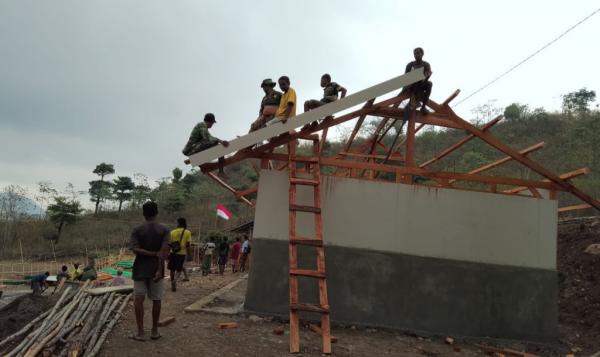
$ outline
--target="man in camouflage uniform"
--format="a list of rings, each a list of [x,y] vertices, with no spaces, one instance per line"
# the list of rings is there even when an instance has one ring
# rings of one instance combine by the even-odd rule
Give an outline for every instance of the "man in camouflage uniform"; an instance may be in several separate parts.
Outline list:
[[[281,100],[282,94],[281,92],[275,90],[276,83],[271,80],[273,79],[267,78],[261,82],[261,87],[265,93],[265,95],[262,100],[259,111],[259,117],[252,123],[251,127],[250,132],[257,130],[264,127],[266,122],[270,120],[274,117]]]
[[[193,154],[207,149],[216,145],[221,144],[226,147],[230,144],[227,141],[221,140],[212,136],[208,130],[217,122],[213,113],[207,113],[204,118],[204,121],[197,124],[194,128],[187,143],[182,151],[183,155],[189,156]]]
[[[327,74],[322,75],[320,84],[323,89],[324,93],[323,98],[319,100],[312,99],[304,102],[304,111],[306,112],[312,109],[316,108],[334,101],[338,100],[338,94],[341,93],[341,98],[345,98],[347,91],[343,86],[331,81],[331,76]]]

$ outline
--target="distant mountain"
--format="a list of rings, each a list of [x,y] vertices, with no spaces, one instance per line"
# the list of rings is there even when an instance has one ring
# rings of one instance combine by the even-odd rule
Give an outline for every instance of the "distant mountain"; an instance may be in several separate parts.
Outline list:
[[[19,203],[17,207],[18,212],[23,215],[33,216],[37,216],[40,214],[41,208],[36,202],[27,197],[23,197],[23,198]],[[0,191],[0,203],[5,199],[6,194]]]

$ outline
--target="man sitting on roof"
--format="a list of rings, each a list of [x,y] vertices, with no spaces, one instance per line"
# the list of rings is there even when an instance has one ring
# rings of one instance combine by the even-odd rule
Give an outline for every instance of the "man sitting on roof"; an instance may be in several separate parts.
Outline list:
[[[207,149],[216,145],[221,144],[226,147],[230,144],[227,141],[221,140],[212,136],[208,130],[217,122],[213,113],[207,113],[204,117],[204,121],[197,124],[193,129],[189,139],[182,152],[184,155],[189,156],[193,154]]]
[[[304,111],[306,112],[310,110],[332,102],[338,100],[338,94],[341,93],[341,97],[339,98],[344,98],[346,96],[347,90],[343,87],[335,82],[331,82],[331,76],[328,74],[323,74],[321,78],[320,84],[324,91],[323,98],[319,100],[313,99],[304,102]]]
[[[432,82],[428,80],[432,74],[430,63],[423,61],[424,50],[420,47],[418,47],[413,50],[415,60],[408,63],[405,69],[405,73],[408,73],[416,69],[423,68],[424,70],[425,79],[415,83],[402,90],[411,92],[411,98],[409,104],[411,111],[417,108],[420,101],[422,103],[421,110],[422,115],[427,113],[426,105],[429,99],[432,89]]]
[[[273,89],[277,84],[271,80],[273,79],[267,78],[262,81],[261,86],[265,94],[261,102],[259,113],[259,117],[252,123],[251,127],[250,132],[257,130],[265,126],[266,122],[272,119],[275,115],[281,101],[282,93]]]
[[[285,76],[281,76],[278,81],[279,86],[283,92],[279,105],[275,114],[275,118],[267,123],[267,126],[275,123],[279,121],[286,123],[289,118],[296,116],[296,103],[297,99],[295,90],[290,87],[290,81],[289,77]]]

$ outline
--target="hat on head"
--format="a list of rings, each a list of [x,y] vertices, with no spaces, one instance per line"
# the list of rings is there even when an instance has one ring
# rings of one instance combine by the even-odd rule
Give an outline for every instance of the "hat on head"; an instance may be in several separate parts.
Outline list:
[[[266,78],[268,79],[264,79],[261,83],[261,88],[265,86],[275,87],[276,85],[276,83],[270,78]]]
[[[204,121],[209,122],[217,123],[216,122],[215,115],[212,113],[206,113],[204,117]]]

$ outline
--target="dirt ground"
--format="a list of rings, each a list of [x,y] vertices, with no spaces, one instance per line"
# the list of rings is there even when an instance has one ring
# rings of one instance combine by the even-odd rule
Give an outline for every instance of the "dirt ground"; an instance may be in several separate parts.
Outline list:
[[[560,341],[577,351],[581,349],[584,354],[591,354],[600,350],[600,256],[583,252],[591,244],[600,243],[600,219],[583,223],[577,222],[569,224],[559,225],[558,246],[558,262],[560,295],[559,300],[560,313],[559,317]]]
[[[280,321],[271,321],[253,316],[249,318],[244,315],[225,315],[202,312],[198,313],[184,313],[183,309],[203,296],[218,289],[239,278],[239,274],[233,275],[229,272],[222,276],[214,275],[204,277],[192,274],[192,281],[180,284],[176,293],[167,290],[163,306],[162,317],[175,316],[176,322],[161,329],[162,338],[157,341],[136,342],[128,338],[129,334],[135,330],[135,319],[133,315],[132,306],[128,306],[126,317],[112,332],[100,355],[105,356],[123,355],[144,357],[165,355],[174,356],[194,355],[211,356],[254,356],[277,357],[289,355],[288,348],[289,337],[287,324]],[[359,329],[335,327],[331,333],[340,340],[333,347],[334,356],[370,356],[374,355],[391,356],[480,356],[484,354],[475,347],[462,345],[458,343],[451,346],[443,342],[442,338],[435,340],[411,336],[397,332],[381,331],[374,329]],[[301,356],[321,356],[321,338],[305,327],[301,332]],[[221,322],[238,322],[238,328],[219,330],[216,325]],[[150,328],[149,303],[145,318],[146,330]],[[273,331],[280,328],[285,331],[283,335],[276,335]]]
[[[487,353],[476,344],[498,345],[516,350],[525,350],[539,356],[565,356],[568,352],[578,356],[588,356],[600,351],[600,256],[584,253],[585,248],[592,243],[600,243],[600,222],[591,221],[559,225],[558,243],[559,297],[559,321],[560,339],[556,345],[549,346],[511,342],[465,340],[456,338],[452,346],[444,342],[445,336],[423,337],[408,333],[350,326],[334,326],[331,333],[340,340],[333,345],[334,356],[483,356]],[[211,275],[203,277],[198,273],[192,273],[190,282],[180,283],[177,293],[166,290],[162,317],[174,316],[177,321],[160,329],[163,337],[157,341],[136,342],[127,337],[135,330],[135,320],[131,304],[127,307],[125,317],[115,328],[100,353],[101,356],[157,356],[162,355],[177,356],[192,355],[213,356],[288,356],[288,327],[286,322],[241,314],[235,315],[226,315],[207,312],[185,313],[183,309],[199,299],[240,278],[239,274],[228,272],[224,275]],[[0,313],[0,337],[9,334],[49,307],[52,303],[41,298],[26,297],[18,303],[12,304]],[[320,337],[304,327],[301,332],[301,356],[321,356]],[[221,322],[238,322],[238,328],[219,330],[216,325]],[[150,303],[146,302],[146,331],[150,329]],[[273,330],[284,330],[284,335],[276,335]]]

